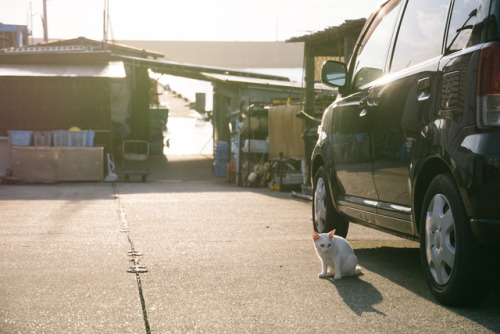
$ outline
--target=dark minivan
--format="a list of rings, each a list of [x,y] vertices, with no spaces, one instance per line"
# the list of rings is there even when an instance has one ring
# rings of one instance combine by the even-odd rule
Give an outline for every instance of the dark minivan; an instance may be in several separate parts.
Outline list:
[[[358,223],[420,242],[422,264],[430,288],[438,300],[447,305],[468,305],[480,302],[487,292],[488,265],[493,245],[500,244],[500,0],[389,0],[368,18],[359,37],[348,65],[335,61],[328,61],[323,65],[322,82],[339,89],[339,98],[325,110],[318,132],[319,138],[312,155],[312,170],[314,194],[313,207],[314,230],[325,233],[335,228],[340,235],[347,235],[349,221]]]

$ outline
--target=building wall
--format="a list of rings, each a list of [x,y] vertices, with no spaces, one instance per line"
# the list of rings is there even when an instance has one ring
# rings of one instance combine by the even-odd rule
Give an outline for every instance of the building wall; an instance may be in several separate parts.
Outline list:
[[[7,130],[22,130],[41,131],[66,130],[71,127],[76,126],[83,130],[93,130],[95,134],[94,145],[110,146],[112,139],[112,127],[110,111],[111,97],[109,85],[109,79],[103,78],[42,77],[3,77],[0,81],[0,101],[2,101],[2,108],[0,108],[0,135],[6,135]]]
[[[0,125],[8,130],[28,130],[39,131],[67,129],[72,126],[77,126],[83,129],[111,129],[110,108],[110,95],[108,79],[99,78],[73,78],[51,77],[3,77],[0,83],[0,101],[3,101],[0,110]]]
[[[28,38],[30,34],[26,25],[8,25],[0,23],[0,49],[14,47],[21,47],[28,44]]]
[[[140,41],[126,40],[119,43],[144,49],[159,52],[165,55],[165,59],[175,61],[201,65],[236,68],[291,68],[302,67],[303,61],[304,43],[268,42],[207,42],[201,41],[197,42],[177,41]]]

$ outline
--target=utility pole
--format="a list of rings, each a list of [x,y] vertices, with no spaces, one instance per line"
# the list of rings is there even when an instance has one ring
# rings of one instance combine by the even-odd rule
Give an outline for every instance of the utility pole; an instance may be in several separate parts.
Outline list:
[[[109,0],[104,0],[104,6],[103,25],[103,43],[106,50],[107,47],[108,40],[109,20]]]
[[[30,37],[31,43],[29,44],[33,45],[34,44],[33,37],[33,14],[32,5],[32,1],[30,0],[30,11],[29,22],[31,31],[30,32]]]
[[[42,20],[44,32],[44,42],[47,43],[48,41],[48,28],[47,15],[46,0],[43,0],[43,15]]]

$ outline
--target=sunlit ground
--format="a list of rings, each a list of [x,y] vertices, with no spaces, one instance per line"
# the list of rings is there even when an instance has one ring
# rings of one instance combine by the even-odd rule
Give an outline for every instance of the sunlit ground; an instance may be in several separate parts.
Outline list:
[[[164,133],[165,140],[169,140],[169,147],[165,146],[164,149],[164,154],[169,155],[213,155],[212,132],[212,125],[210,121],[202,120],[198,113],[192,111],[192,117],[169,117],[167,125],[167,129]]]

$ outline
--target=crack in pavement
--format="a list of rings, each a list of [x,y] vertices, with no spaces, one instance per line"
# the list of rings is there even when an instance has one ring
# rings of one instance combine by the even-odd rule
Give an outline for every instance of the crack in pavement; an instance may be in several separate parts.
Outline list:
[[[135,249],[135,246],[130,236],[130,230],[128,224],[127,218],[121,203],[117,188],[115,183],[112,184],[115,198],[118,206],[120,218],[121,228],[121,232],[126,234],[131,250],[127,254],[132,257],[131,262],[133,262],[133,266],[126,272],[135,274],[142,310],[144,323],[147,334],[151,333],[147,312],[146,303],[144,298],[142,285],[140,273],[147,273],[148,271],[145,266],[141,266],[139,262],[142,254]]]

